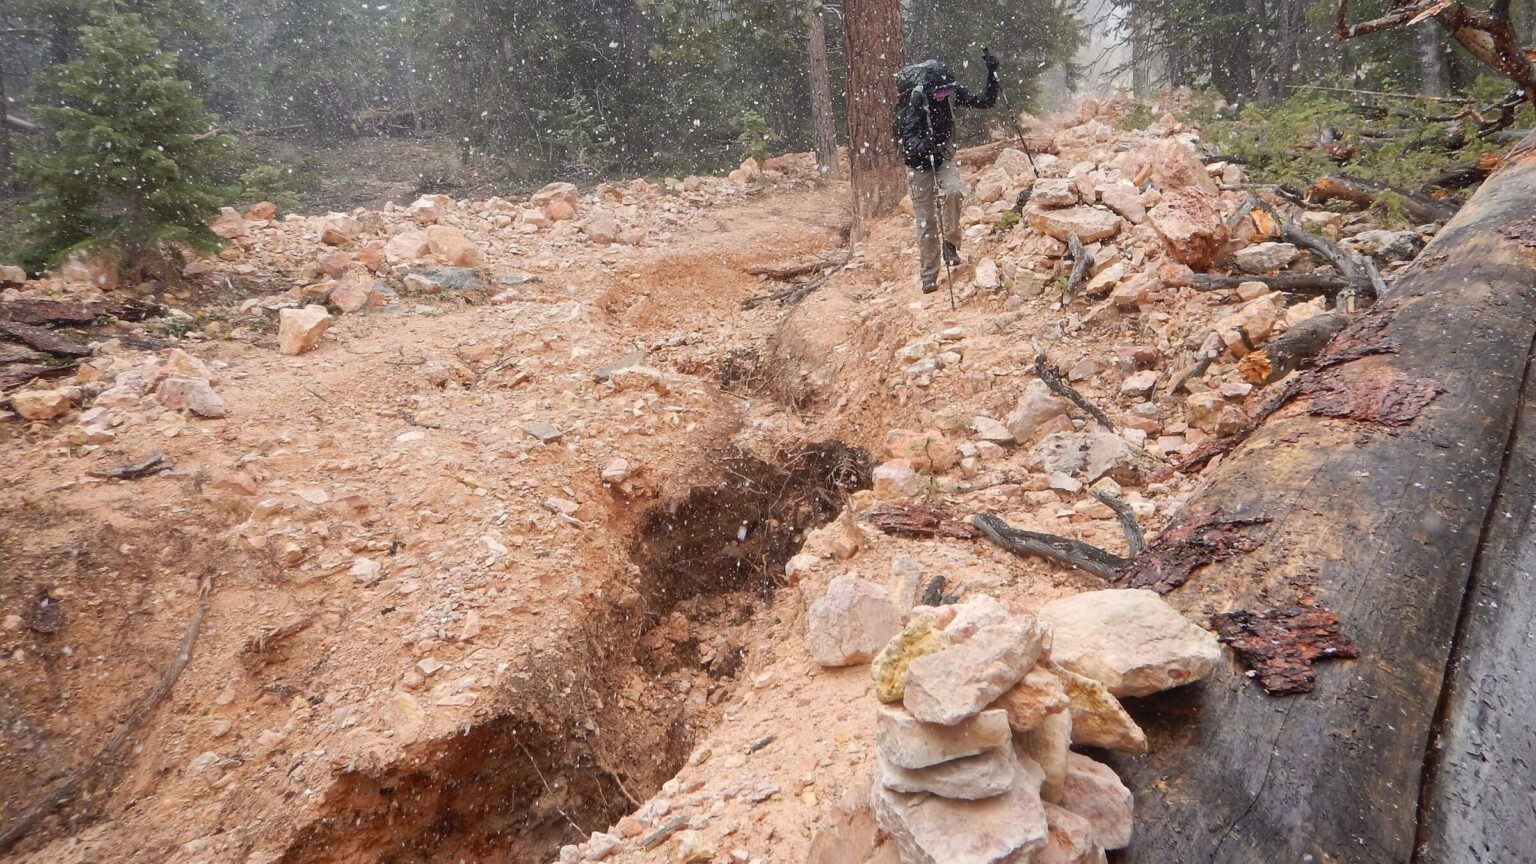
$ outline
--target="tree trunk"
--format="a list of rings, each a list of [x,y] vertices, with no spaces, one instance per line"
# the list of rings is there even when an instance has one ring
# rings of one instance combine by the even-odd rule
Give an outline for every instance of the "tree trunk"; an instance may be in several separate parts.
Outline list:
[[[893,131],[894,76],[902,64],[901,25],[898,0],[846,0],[844,7],[844,45],[848,68],[846,96],[853,195],[854,236],[863,236],[872,220],[893,210],[903,197],[903,166],[899,159]]]
[[[1375,307],[1353,320],[1292,402],[1265,419],[1184,507],[1183,531],[1165,531],[1121,584],[1170,590],[1168,599],[1198,620],[1216,612],[1274,610],[1311,604],[1336,612],[1362,658],[1321,667],[1312,693],[1269,697],[1237,668],[1222,668],[1206,684],[1132,704],[1153,741],[1150,756],[1115,761],[1137,796],[1136,835],[1125,862],[1248,864],[1309,861],[1366,864],[1521,860],[1528,849],[1535,691],[1529,660],[1529,540],[1522,528],[1536,504],[1528,460],[1533,444],[1515,428],[1536,332],[1536,231],[1529,218],[1536,189],[1536,135],[1520,144]],[[1465,820],[1486,816],[1446,858],[1414,856],[1421,837],[1438,838],[1455,811]],[[1468,847],[1490,848],[1483,831],[1502,817],[1499,842],[1520,853],[1469,858]],[[1196,545],[1212,538],[1192,528],[1226,524],[1228,545]],[[1522,595],[1507,608],[1486,603],[1490,591]],[[1449,770],[1425,770],[1443,744]],[[1507,807],[1483,810],[1496,797]]]
[[[1449,89],[1448,72],[1442,39],[1442,30],[1432,22],[1426,21],[1417,26],[1418,60],[1420,79],[1420,91],[1427,95],[1445,96]]]
[[[837,153],[835,120],[832,102],[825,24],[819,6],[819,0],[807,0],[806,14],[808,33],[807,65],[810,89],[815,156],[818,169],[824,178],[837,179],[841,173]]]
[[[14,192],[12,173],[13,157],[10,123],[7,117],[9,105],[5,76],[4,55],[0,52],[0,198],[9,198]]]

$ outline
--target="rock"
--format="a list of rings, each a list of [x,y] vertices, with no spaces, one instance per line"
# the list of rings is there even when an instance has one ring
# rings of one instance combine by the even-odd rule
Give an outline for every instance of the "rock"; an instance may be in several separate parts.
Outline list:
[[[1210,674],[1223,656],[1216,636],[1190,622],[1154,592],[1141,589],[1111,589],[1084,593],[1047,602],[1040,610],[1040,620],[1050,626],[1054,635],[1052,657],[1059,665],[1103,684],[1116,696],[1143,696],[1200,680]]]
[[[839,667],[869,662],[902,628],[901,616],[883,586],[844,573],[832,580],[825,594],[811,605],[808,624],[807,643],[814,660],[823,667]]]
[[[1193,190],[1176,190],[1163,195],[1159,203],[1147,214],[1151,225],[1163,239],[1165,247],[1170,257],[1197,270],[1208,268],[1223,250],[1228,237],[1226,225],[1216,196]]]
[[[1022,616],[982,628],[964,642],[914,659],[908,668],[902,704],[920,721],[952,725],[976,714],[1017,683],[1035,663],[1041,653],[1043,633],[1037,621]]]
[[[1014,443],[1015,439],[1013,434],[1008,427],[994,418],[983,416],[975,416],[972,421],[972,425],[979,440],[1001,443]]]
[[[120,285],[120,275],[116,263],[105,254],[92,254],[83,249],[68,256],[58,267],[53,270],[53,274],[68,284],[90,286],[105,292],[115,291]]]
[[[1135,755],[1147,753],[1148,745],[1144,732],[1103,684],[1054,664],[1050,671],[1060,680],[1067,695],[1072,722],[1072,740],[1079,745],[1102,748]]]
[[[1042,210],[1031,206],[1025,210],[1027,224],[1064,243],[1070,235],[1075,233],[1084,244],[1112,238],[1121,230],[1122,221],[1114,212],[1090,206],[1080,205],[1056,210]]]
[[[454,229],[443,226],[435,225],[427,229],[427,234],[431,253],[440,256],[451,265],[461,267],[474,267],[482,261],[478,247],[464,234]]]
[[[1214,196],[1219,192],[1218,186],[1210,176],[1204,164],[1191,147],[1176,139],[1165,138],[1139,150],[1129,152],[1118,160],[1118,166],[1125,177],[1132,178],[1138,185],[1146,179],[1153,179],[1165,192],[1192,189]]]
[[[1095,429],[1078,432],[1061,432],[1052,434],[1041,440],[1032,451],[1033,460],[1047,473],[1059,472],[1081,477],[1089,484],[1107,475],[1122,485],[1133,486],[1140,485],[1146,475],[1155,469],[1155,464],[1147,454],[1138,447],[1113,433]]]
[[[13,265],[0,265],[0,285],[24,285],[27,281],[27,272],[21,267]]]
[[[1012,616],[1007,607],[990,595],[979,595],[963,603],[947,606],[953,615],[943,626],[943,633],[954,644],[966,642],[986,627],[1005,622]]]
[[[1034,378],[1028,385],[1013,410],[1006,419],[1006,426],[1017,444],[1026,444],[1030,442],[1043,424],[1056,417],[1066,414],[1072,405],[1069,401],[1055,395],[1043,381]]]
[[[208,226],[213,233],[223,238],[230,239],[241,237],[247,233],[246,220],[238,211],[230,207],[221,207],[218,215]]]
[[[1256,281],[1240,282],[1235,290],[1238,299],[1245,302],[1253,300],[1269,292],[1269,288],[1265,283]]]
[[[978,288],[986,290],[994,290],[1002,287],[1002,278],[996,261],[991,258],[983,258],[976,264],[973,281]]]
[[[246,215],[247,219],[255,221],[271,221],[275,219],[277,206],[272,202],[268,201],[262,201],[251,205],[247,210]]]
[[[590,861],[601,861],[620,848],[623,841],[618,836],[600,832],[594,832],[588,840],[585,858]]]
[[[1416,232],[1410,230],[1396,231],[1374,229],[1361,232],[1354,236],[1349,243],[1361,252],[1388,261],[1405,261],[1415,257],[1421,242]]]
[[[950,645],[950,640],[939,629],[935,618],[931,615],[913,614],[902,629],[873,659],[871,669],[877,698],[886,704],[903,701],[909,666],[915,659],[944,650]]]
[[[287,355],[298,355],[313,349],[330,326],[333,319],[325,307],[317,305],[309,305],[302,308],[284,308],[279,311],[279,331],[278,338],[280,353]]]
[[[1023,864],[1045,845],[1048,833],[1043,805],[1037,793],[1043,778],[1039,767],[1028,760],[1018,760],[1012,788],[1006,793],[977,801],[955,801],[932,795],[899,793],[878,782],[872,785],[870,800],[878,825],[889,835],[899,853],[902,864]]]
[[[878,780],[890,790],[903,793],[928,793],[950,799],[975,800],[1002,794],[1011,788],[1017,773],[1016,757],[1011,746],[1002,746],[985,751],[981,754],[955,759],[923,768],[908,769],[881,761]]]
[[[174,410],[186,410],[198,416],[212,418],[226,417],[227,409],[222,399],[206,379],[173,374],[166,377],[156,389],[156,398],[164,407]]]
[[[1132,836],[1133,800],[1132,795],[1111,768],[1080,754],[1069,752],[1061,806],[1087,820],[1092,826],[1094,842],[1106,850],[1120,849],[1129,845]]]
[[[1065,687],[1060,678],[1044,668],[1037,667],[1030,670],[1017,685],[1003,694],[989,708],[1003,711],[1007,717],[1010,728],[1016,732],[1025,732],[1036,728],[1049,716],[1061,713],[1068,709],[1069,701]]]
[[[910,497],[917,494],[921,491],[923,483],[913,468],[911,462],[905,459],[893,459],[879,465],[872,471],[873,495],[880,500],[889,500]]]
[[[577,206],[579,201],[579,191],[574,184],[567,182],[551,182],[532,195],[529,202],[535,206],[542,208],[547,204],[553,201],[561,201],[568,204],[573,208]]]
[[[690,830],[678,832],[673,861],[677,864],[708,864],[714,860],[717,854],[717,849],[714,843],[697,830]]]
[[[1219,415],[1224,403],[1218,395],[1210,392],[1204,392],[1191,395],[1185,399],[1185,418],[1189,426],[1214,434],[1217,428]]]
[[[877,709],[876,730],[876,744],[880,757],[891,766],[916,770],[975,755],[1003,746],[1010,740],[1009,726],[1005,712],[998,710],[984,710],[968,720],[949,726],[920,722],[900,707],[882,706]]]
[[[1106,864],[1105,850],[1095,842],[1092,823],[1078,815],[1057,805],[1047,802],[1044,807],[1049,832],[1046,846],[1035,857],[1031,864]]]
[[[575,206],[563,200],[554,200],[545,204],[542,211],[547,219],[551,222],[560,222],[574,219],[577,212]]]
[[[1252,273],[1265,273],[1284,269],[1296,261],[1301,252],[1292,244],[1277,242],[1264,242],[1241,249],[1234,253],[1233,258],[1234,262],[1241,270]]]
[[[350,244],[358,235],[361,229],[357,219],[349,214],[339,213],[331,213],[321,219],[319,224],[321,242],[326,245],[340,246]]]
[[[1036,177],[1029,155],[1017,148],[1006,148],[999,154],[994,163],[995,167],[1004,171],[1014,182],[1023,182]]]
[[[1075,184],[1072,180],[1064,178],[1043,178],[1036,181],[1032,187],[1029,202],[1043,208],[1061,208],[1079,204],[1079,198]]]
[[[1085,296],[1098,296],[1104,294],[1116,285],[1125,275],[1127,271],[1124,261],[1114,263],[1106,267],[1093,276],[1081,290]]]
[[[622,483],[628,476],[630,468],[629,462],[622,457],[613,459],[602,469],[601,478],[604,483]]]
[[[582,228],[590,242],[600,245],[610,245],[618,239],[619,228],[616,219],[613,214],[602,210],[594,210]]]
[[[1141,194],[1134,185],[1122,179],[1103,188],[1100,193],[1100,198],[1103,204],[1133,224],[1140,224],[1146,219],[1146,209],[1141,200]]]
[[[487,293],[489,289],[478,277],[472,267],[427,267],[411,271],[404,279],[407,285],[429,293],[449,292],[462,293]]]
[[[536,422],[527,424],[522,427],[525,432],[542,443],[549,444],[559,440],[563,437],[563,431],[555,424],[547,422]]]
[[[343,313],[356,313],[371,305],[376,306],[384,305],[384,295],[378,289],[376,282],[370,274],[359,272],[350,272],[331,289],[328,301]]]
[[[1238,311],[1216,322],[1214,328],[1234,356],[1245,356],[1248,352],[1248,344],[1259,345],[1267,338],[1277,323],[1284,308],[1282,296],[1276,292],[1261,296],[1244,304]]]
[[[1061,803],[1067,771],[1067,758],[1071,741],[1072,720],[1069,713],[1060,712],[1048,715],[1033,729],[1019,734],[1015,739],[1020,756],[1027,756],[1040,766],[1044,776],[1040,791],[1042,800],[1052,803]]]
[[[384,245],[383,254],[386,260],[392,262],[406,262],[418,260],[431,254],[432,244],[426,231],[413,229],[401,232],[393,237]]]
[[[1147,398],[1155,388],[1160,376],[1156,370],[1146,370],[1134,373],[1123,380],[1119,389],[1120,395],[1132,398],[1141,399]]]
[[[44,421],[56,418],[66,413],[73,407],[74,399],[72,391],[63,389],[25,390],[15,392],[10,395],[12,409],[24,419],[35,421]]]
[[[430,225],[436,223],[441,216],[442,208],[440,201],[436,196],[422,196],[407,206],[406,212],[414,221],[421,225]]]
[[[947,440],[943,434],[935,429],[916,434],[905,430],[892,430],[885,438],[886,451],[892,459],[906,459],[914,470],[938,474],[944,473],[959,463],[961,457],[957,448]]]

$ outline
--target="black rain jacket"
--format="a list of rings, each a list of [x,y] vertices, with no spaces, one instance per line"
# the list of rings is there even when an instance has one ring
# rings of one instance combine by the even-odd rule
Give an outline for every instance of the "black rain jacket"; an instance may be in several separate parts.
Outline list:
[[[895,132],[906,166],[915,170],[932,170],[944,164],[948,144],[954,134],[954,106],[982,109],[991,108],[996,102],[1000,87],[996,71],[989,71],[984,92],[978,94],[960,85],[948,66],[940,61],[931,60],[903,70],[903,76],[908,80],[920,77],[923,97],[913,98],[914,88],[900,91],[895,114]],[[955,93],[946,101],[933,100],[930,94],[940,87],[953,87]]]

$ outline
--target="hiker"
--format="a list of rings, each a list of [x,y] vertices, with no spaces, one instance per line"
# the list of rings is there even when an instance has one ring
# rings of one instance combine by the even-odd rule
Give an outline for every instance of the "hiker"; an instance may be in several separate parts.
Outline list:
[[[960,85],[947,65],[935,59],[903,68],[897,75],[899,99],[896,112],[896,133],[907,169],[910,193],[917,227],[921,266],[921,292],[936,292],[941,253],[950,266],[959,264],[961,200],[966,191],[954,162],[956,148],[953,140],[955,107],[990,109],[999,96],[998,59],[984,48],[982,57],[987,69],[986,90],[979,95]]]

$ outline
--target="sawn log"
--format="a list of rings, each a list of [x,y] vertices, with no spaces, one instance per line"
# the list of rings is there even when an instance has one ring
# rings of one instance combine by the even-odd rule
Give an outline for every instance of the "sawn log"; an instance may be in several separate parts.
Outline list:
[[[1528,551],[1509,541],[1510,521],[1529,518],[1533,493],[1526,478],[1513,516],[1495,500],[1523,461],[1506,462],[1536,330],[1536,147],[1536,136],[1521,143],[1374,308],[1352,319],[1289,403],[1264,420],[1184,507],[1184,515],[1137,560],[1120,585],[1155,588],[1197,621],[1224,612],[1264,613],[1307,605],[1338,613],[1342,630],[1360,648],[1359,660],[1335,660],[1320,666],[1312,693],[1270,697],[1233,662],[1205,683],[1127,706],[1145,723],[1152,744],[1149,756],[1113,760],[1136,795],[1136,834],[1123,860],[1137,864],[1197,862],[1204,864],[1391,864],[1525,859],[1468,857],[1465,844],[1484,829],[1464,822],[1487,795],[1501,798],[1503,844],[1528,831],[1536,780],[1530,767],[1533,687],[1528,643],[1530,597],[1506,610],[1463,608],[1519,573],[1529,583]],[[1480,741],[1465,729],[1489,686],[1497,686],[1518,741],[1482,742],[1482,750],[1521,747],[1494,777],[1453,751],[1439,777],[1456,785],[1449,798],[1432,787],[1421,810],[1421,787],[1443,722],[1448,743],[1476,750]],[[1447,674],[1461,618],[1473,633],[1486,633],[1495,674],[1479,678],[1474,656],[1465,654],[1454,678]]]

